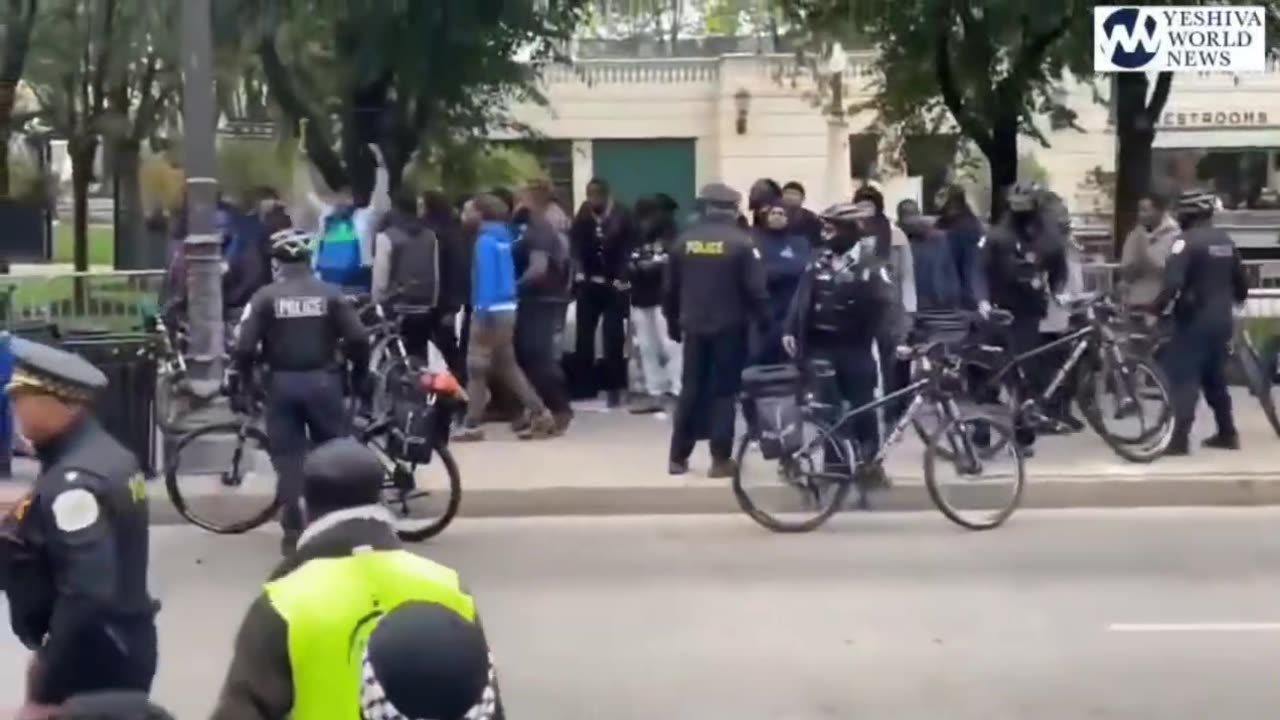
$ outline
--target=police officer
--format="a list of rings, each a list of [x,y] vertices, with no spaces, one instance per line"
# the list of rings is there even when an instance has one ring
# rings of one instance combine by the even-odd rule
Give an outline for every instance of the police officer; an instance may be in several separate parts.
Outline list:
[[[348,418],[343,402],[343,379],[340,371],[339,348],[350,365],[352,383],[361,395],[367,396],[369,344],[367,334],[350,302],[338,287],[320,281],[312,275],[310,237],[301,231],[286,230],[273,237],[272,256],[278,263],[278,281],[256,292],[246,309],[235,347],[236,366],[241,378],[250,378],[254,364],[260,353],[269,371],[266,416],[267,429],[282,502],[283,552],[292,552],[301,528],[299,498],[302,459],[312,443],[323,442],[348,433]]]
[[[1183,234],[1171,246],[1163,287],[1154,305],[1161,310],[1173,302],[1174,335],[1161,356],[1172,387],[1175,417],[1174,436],[1167,455],[1185,455],[1189,453],[1188,440],[1201,387],[1215,418],[1218,433],[1204,441],[1205,448],[1239,449],[1239,440],[1224,374],[1233,327],[1232,306],[1244,304],[1248,291],[1246,274],[1238,251],[1228,233],[1212,224],[1217,197],[1208,192],[1193,189],[1180,195],[1175,212]]]
[[[674,421],[669,458],[669,472],[675,476],[688,472],[688,460],[698,438],[709,438],[712,461],[710,478],[732,477],[736,468],[731,458],[734,432],[735,403],[747,354],[748,324],[754,321],[766,337],[769,325],[768,298],[763,262],[749,235],[737,225],[740,193],[718,182],[705,186],[699,194],[700,218],[677,238],[668,263],[664,295],[664,308],[672,341],[683,342],[682,383]]]
[[[1041,190],[1033,184],[1018,183],[1009,188],[1006,195],[1007,211],[999,223],[980,244],[985,257],[987,283],[991,303],[1010,312],[1013,316],[1006,340],[1012,352],[1020,354],[1038,347],[1040,340],[1040,324],[1046,315],[1051,297],[1062,293],[1069,278],[1065,248],[1066,241],[1053,222],[1048,221],[1040,205]],[[1030,385],[1029,392],[1047,385],[1047,365],[1034,359],[1023,364],[1023,373]],[[1035,433],[1029,422],[1020,422],[1015,432],[1017,442],[1029,451],[1034,443]]]
[[[502,719],[501,701],[492,661],[472,596],[460,584],[457,572],[406,550],[396,536],[393,515],[379,504],[384,469],[374,453],[351,438],[340,438],[317,447],[305,460],[303,493],[308,524],[294,555],[282,562],[248,610],[236,636],[234,654],[212,719],[222,720],[324,720],[337,717],[391,718]]]
[[[877,368],[872,349],[879,331],[893,306],[895,296],[890,274],[885,263],[875,255],[875,237],[865,223],[876,215],[873,203],[862,201],[855,204],[838,204],[821,213],[825,246],[803,275],[786,323],[783,345],[812,372],[816,363],[824,363],[835,373],[828,387],[818,389],[829,403],[839,408],[847,403],[850,409],[873,401],[877,382]],[[845,426],[860,458],[872,458],[879,447],[879,431],[875,413],[864,413]],[[857,480],[862,487],[881,485],[886,481],[881,467],[862,465]]]
[[[105,431],[86,409],[107,383],[104,374],[80,357],[43,345],[15,338],[11,345],[16,366],[7,388],[20,432],[34,445],[42,469],[30,492],[0,524],[0,578],[8,595],[11,625],[19,640],[35,653],[28,679],[28,706],[57,706],[78,693],[115,689],[149,691],[157,665],[157,639],[154,617],[158,607],[147,590],[148,534],[147,491],[135,457]]]

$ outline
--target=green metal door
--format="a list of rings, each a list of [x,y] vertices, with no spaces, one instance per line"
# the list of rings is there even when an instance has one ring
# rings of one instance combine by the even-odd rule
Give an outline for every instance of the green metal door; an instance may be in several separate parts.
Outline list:
[[[642,140],[593,140],[593,175],[608,181],[616,199],[630,206],[641,196],[664,192],[680,204],[676,218],[683,218],[693,211],[696,188],[696,141],[692,139],[646,139]]]

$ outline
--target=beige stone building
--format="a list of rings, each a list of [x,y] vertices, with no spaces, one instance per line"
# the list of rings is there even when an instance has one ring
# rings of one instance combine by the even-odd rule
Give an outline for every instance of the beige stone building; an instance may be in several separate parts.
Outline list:
[[[846,196],[859,178],[874,175],[892,196],[920,195],[943,181],[955,148],[954,137],[893,138],[875,134],[870,111],[849,118],[846,127],[833,126],[813,102],[814,79],[797,71],[792,56],[741,54],[706,58],[591,59],[549,69],[543,79],[549,107],[523,105],[515,109],[517,118],[542,133],[544,162],[563,189],[579,203],[588,178],[606,176],[625,200],[642,192],[665,191],[685,204],[700,184],[720,179],[744,190],[759,176],[799,181],[808,187],[811,206]],[[1273,189],[1280,188],[1280,67],[1268,73],[1251,75],[1178,75],[1156,141],[1156,173],[1180,184],[1195,182],[1216,187],[1227,205],[1257,207],[1274,202]],[[1086,84],[1068,86],[1066,98],[1085,130],[1048,131],[1049,149],[1024,139],[1024,147],[1047,172],[1049,185],[1083,214],[1106,205],[1089,179],[1094,170],[1114,171],[1115,139],[1109,125],[1109,109]],[[869,54],[852,53],[845,71],[845,91],[851,103],[869,97],[872,74]]]

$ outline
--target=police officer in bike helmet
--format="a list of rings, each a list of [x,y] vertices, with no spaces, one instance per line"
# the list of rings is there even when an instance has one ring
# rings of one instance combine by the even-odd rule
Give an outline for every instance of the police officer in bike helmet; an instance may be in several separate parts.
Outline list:
[[[1166,454],[1183,455],[1189,453],[1188,440],[1201,387],[1215,418],[1218,433],[1204,441],[1204,447],[1235,450],[1239,448],[1239,440],[1224,375],[1233,328],[1233,306],[1242,305],[1247,298],[1247,280],[1239,252],[1229,234],[1212,223],[1217,200],[1214,194],[1199,189],[1181,193],[1174,212],[1183,232],[1171,247],[1163,286],[1154,306],[1161,311],[1172,304],[1174,335],[1160,356],[1172,388],[1175,418],[1174,437]]]
[[[1016,183],[1007,190],[1005,215],[981,243],[991,303],[1012,313],[1013,320],[1004,339],[1012,352],[1021,354],[1039,347],[1041,321],[1045,318],[1051,299],[1062,294],[1068,279],[1066,239],[1041,202],[1044,191],[1033,183]],[[1023,389],[1027,394],[1047,384],[1047,373],[1050,369],[1041,359],[1031,359],[1023,363],[1022,373],[1032,387]],[[1017,441],[1029,451],[1035,440],[1035,432],[1028,423],[1020,423],[1016,430]]]
[[[303,526],[299,500],[302,481],[302,461],[309,447],[349,433],[348,414],[344,405],[343,359],[349,365],[351,384],[364,397],[368,391],[369,338],[354,308],[340,288],[317,279],[311,271],[311,237],[306,233],[292,229],[273,234],[271,251],[278,268],[276,281],[255,293],[245,310],[234,351],[236,368],[242,377],[251,378],[254,364],[260,357],[267,367],[266,421],[272,459],[276,470],[282,507],[281,522],[284,532],[282,551],[292,553]]]
[[[825,246],[803,273],[785,328],[783,345],[816,380],[819,375],[834,375],[825,381],[819,380],[818,393],[825,404],[850,409],[872,402],[877,384],[877,364],[872,352],[877,332],[893,305],[895,296],[891,276],[885,263],[874,255],[875,238],[865,223],[876,214],[874,205],[866,200],[853,204],[837,204],[820,213]],[[879,429],[875,412],[864,413],[844,425],[859,460],[871,460],[879,448]],[[883,468],[869,465],[859,468],[855,480],[864,488],[886,484]],[[837,460],[831,470],[850,470]],[[841,453],[829,453],[829,460],[841,458]]]

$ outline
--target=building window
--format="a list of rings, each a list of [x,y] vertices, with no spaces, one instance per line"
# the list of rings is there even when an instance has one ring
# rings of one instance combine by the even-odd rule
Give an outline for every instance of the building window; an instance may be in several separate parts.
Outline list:
[[[1186,189],[1201,188],[1210,190],[1219,196],[1225,209],[1243,209],[1274,208],[1280,205],[1272,173],[1273,158],[1280,149],[1245,148],[1217,149],[1208,148],[1164,149],[1153,149],[1153,187],[1172,195]]]
[[[923,210],[927,214],[935,214],[940,210],[936,206],[935,197],[947,184],[958,148],[959,136],[946,134],[932,134],[905,137],[902,152],[908,176],[921,178]]]
[[[865,181],[874,179],[878,176],[879,152],[881,135],[877,133],[858,133],[849,135],[849,145],[851,176],[856,181]]]

